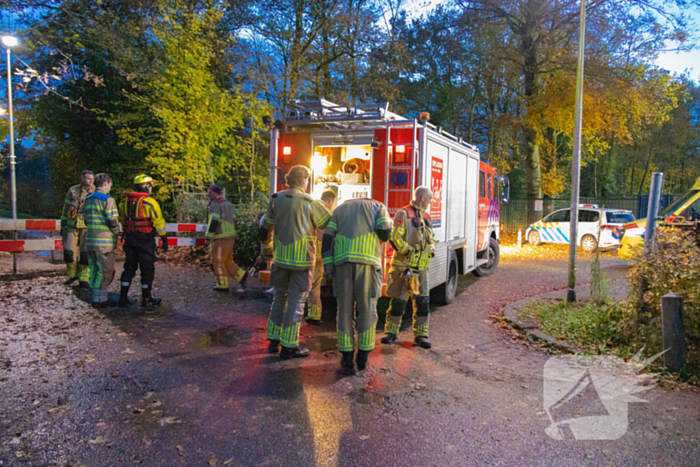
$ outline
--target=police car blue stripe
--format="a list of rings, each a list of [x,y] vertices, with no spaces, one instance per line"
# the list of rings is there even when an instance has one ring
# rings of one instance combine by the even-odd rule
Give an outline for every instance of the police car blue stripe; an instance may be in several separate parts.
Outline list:
[[[565,244],[566,243],[569,243],[569,240],[567,236],[557,227],[556,229],[561,235],[564,239]]]

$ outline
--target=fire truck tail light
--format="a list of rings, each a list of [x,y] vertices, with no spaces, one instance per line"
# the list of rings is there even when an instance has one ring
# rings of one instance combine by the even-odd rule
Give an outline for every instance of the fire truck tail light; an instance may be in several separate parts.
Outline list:
[[[285,146],[283,149],[283,155],[291,155],[291,150],[293,149],[289,146]]]
[[[397,146],[396,147],[396,152],[399,153],[405,153],[406,148],[405,145],[399,145]]]

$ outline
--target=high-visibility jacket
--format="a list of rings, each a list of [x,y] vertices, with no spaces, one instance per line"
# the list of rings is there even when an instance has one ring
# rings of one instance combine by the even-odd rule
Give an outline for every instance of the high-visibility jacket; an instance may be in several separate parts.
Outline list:
[[[420,271],[427,268],[434,254],[434,236],[431,219],[428,213],[420,210],[412,203],[398,210],[394,218],[394,224],[391,235],[390,241],[395,251],[392,258],[391,266],[402,268],[409,268]]]
[[[277,267],[287,269],[300,270],[313,268],[316,258],[316,228],[326,228],[331,216],[320,200],[315,199],[298,188],[289,189],[272,195],[265,215],[261,221],[260,227],[263,232],[273,232],[273,260]],[[269,243],[263,241],[263,245],[269,247]]]
[[[148,193],[138,192],[125,192],[125,200],[120,203],[119,211],[124,233],[125,241],[125,245],[146,243],[153,244],[155,236],[165,236],[165,222],[158,202],[154,199],[150,197]]]
[[[206,237],[215,239],[232,237],[236,236],[236,226],[234,214],[234,207],[230,202],[222,197],[219,197],[210,202],[208,210],[209,214]]]
[[[86,251],[112,252],[116,247],[116,242],[119,232],[118,213],[115,200],[107,194],[98,190],[87,196],[83,210],[87,227]]]
[[[338,265],[348,262],[353,262],[381,267],[381,257],[382,251],[379,238],[376,232],[381,229],[387,231],[391,229],[391,222],[386,206],[378,201],[368,199],[352,199],[346,201],[335,210],[325,231],[323,254],[324,265]]]
[[[61,226],[70,229],[82,229],[86,228],[83,211],[85,202],[87,196],[95,191],[95,186],[84,186],[82,184],[71,187],[66,195],[64,202],[61,219]]]

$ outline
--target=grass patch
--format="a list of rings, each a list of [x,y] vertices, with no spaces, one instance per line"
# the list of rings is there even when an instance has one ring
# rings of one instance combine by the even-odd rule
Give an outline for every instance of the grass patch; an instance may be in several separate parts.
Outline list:
[[[635,352],[620,339],[623,334],[621,327],[621,322],[623,315],[623,304],[610,301],[602,304],[598,304],[592,301],[586,301],[569,304],[564,300],[560,301],[540,300],[525,305],[521,308],[519,314],[521,318],[533,319],[543,332],[555,337],[562,338],[585,353],[602,354],[614,354],[624,358],[630,358]]]

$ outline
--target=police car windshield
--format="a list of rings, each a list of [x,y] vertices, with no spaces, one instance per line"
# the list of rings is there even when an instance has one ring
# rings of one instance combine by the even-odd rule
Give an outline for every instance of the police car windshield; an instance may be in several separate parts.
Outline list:
[[[632,213],[624,212],[607,212],[606,214],[607,222],[611,224],[625,224],[633,221],[636,219]]]
[[[664,218],[668,216],[680,206],[698,193],[698,190],[691,190],[683,196],[677,200],[669,206],[662,210],[659,216]]]

